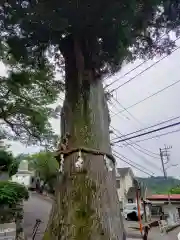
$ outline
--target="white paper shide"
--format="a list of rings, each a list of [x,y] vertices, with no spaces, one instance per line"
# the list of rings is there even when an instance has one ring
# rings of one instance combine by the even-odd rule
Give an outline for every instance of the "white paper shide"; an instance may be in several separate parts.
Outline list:
[[[75,163],[75,168],[78,170],[76,171],[81,171],[83,168],[84,164],[84,160],[83,160],[81,151],[79,151],[78,154],[77,161]]]
[[[106,156],[108,155],[104,155],[104,158],[107,169],[109,172],[113,171],[114,167],[114,164],[111,159]]]

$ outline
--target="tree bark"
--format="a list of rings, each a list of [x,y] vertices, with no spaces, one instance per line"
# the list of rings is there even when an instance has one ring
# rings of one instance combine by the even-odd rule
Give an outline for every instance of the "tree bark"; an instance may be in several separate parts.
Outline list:
[[[64,171],[56,189],[56,193],[55,202],[53,206],[48,226],[44,236],[44,240],[54,240],[58,239],[73,240],[125,240],[125,235],[124,228],[120,211],[120,207],[116,191],[115,176],[115,167],[112,171],[108,171],[103,155],[95,155],[91,153],[83,153],[82,155],[84,162],[83,168],[79,171],[75,168],[75,163],[79,154],[75,152],[64,158]],[[94,69],[87,67],[86,58],[83,51],[81,41],[72,39],[68,41],[67,48],[63,47],[64,52],[66,77],[65,83],[66,87],[66,92],[62,115],[62,134],[69,133],[68,146],[69,150],[73,148],[84,147],[111,154],[111,150],[109,132],[109,126],[108,109],[104,94],[102,82],[94,77]]]

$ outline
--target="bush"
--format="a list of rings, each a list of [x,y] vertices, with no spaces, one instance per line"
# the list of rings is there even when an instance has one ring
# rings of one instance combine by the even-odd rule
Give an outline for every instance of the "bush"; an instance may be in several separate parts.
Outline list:
[[[10,153],[3,149],[0,149],[0,163],[1,171],[6,171],[4,172],[8,171],[9,167],[12,163],[14,159],[11,153]]]
[[[19,164],[20,163],[16,160],[13,160],[13,161],[9,167],[8,172],[10,177],[16,174],[18,170]]]
[[[29,198],[29,194],[27,188],[24,186],[20,184],[12,182],[6,181],[1,181],[0,184],[0,208],[5,205],[8,206],[14,206],[23,200],[27,200]]]

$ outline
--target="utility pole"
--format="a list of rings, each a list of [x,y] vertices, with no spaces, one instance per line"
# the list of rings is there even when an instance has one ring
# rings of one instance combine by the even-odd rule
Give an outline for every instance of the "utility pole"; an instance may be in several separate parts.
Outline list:
[[[140,191],[141,189],[139,184],[137,181],[136,190],[136,195],[137,203],[138,217],[140,230],[141,236],[143,233],[143,229],[141,216],[140,201]]]
[[[165,164],[166,164],[170,161],[169,156],[169,152],[167,151],[173,147],[171,146],[167,147],[166,144],[164,149],[161,149],[160,147],[160,155],[162,166],[164,177],[165,181],[167,181],[167,173],[165,168]],[[171,203],[170,199],[170,195],[168,190],[168,200],[169,204]],[[166,158],[166,162],[164,161],[164,157]]]

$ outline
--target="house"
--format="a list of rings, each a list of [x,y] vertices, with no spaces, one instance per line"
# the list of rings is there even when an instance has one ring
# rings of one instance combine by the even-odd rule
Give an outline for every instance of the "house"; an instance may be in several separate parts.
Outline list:
[[[132,203],[136,202],[136,180],[133,172],[131,168],[129,167],[125,168],[117,168],[116,171],[116,185],[118,196],[121,206],[122,210],[123,209],[126,203]]]
[[[146,199],[147,189],[147,187],[141,183],[136,179],[132,170],[130,167],[125,167],[127,168],[117,168],[116,171],[116,186],[119,200],[121,204],[121,207],[124,208],[124,205],[127,203],[135,203],[137,200],[137,187],[140,191],[139,192],[140,195],[139,196],[141,200],[142,200]]]
[[[159,216],[161,212],[164,212],[165,215],[169,215],[169,214],[173,215],[171,217],[176,223],[177,219],[180,219],[180,194],[174,194],[170,195],[166,194],[155,194],[147,197],[147,199],[151,202],[152,206],[152,215],[157,216]]]
[[[33,171],[29,171],[28,168],[28,161],[24,160],[22,160],[19,165],[19,167],[17,173],[11,177],[11,181],[14,182],[18,182],[16,183],[22,184],[28,188],[35,188],[36,186],[36,179],[34,175],[34,172]]]

